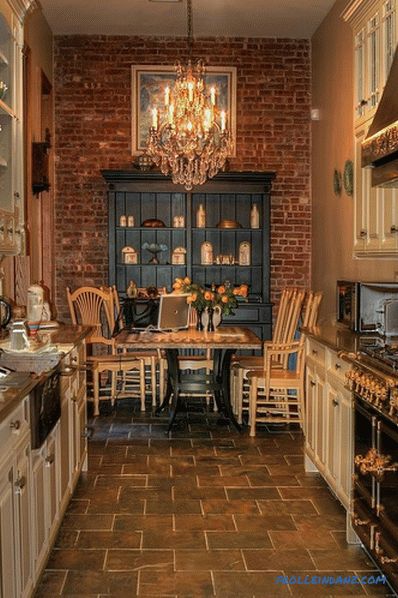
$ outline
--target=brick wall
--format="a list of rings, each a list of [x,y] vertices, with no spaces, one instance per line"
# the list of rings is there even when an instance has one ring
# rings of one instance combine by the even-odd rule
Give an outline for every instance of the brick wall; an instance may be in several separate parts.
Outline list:
[[[178,57],[186,59],[184,39],[104,36],[60,36],[55,39],[55,97],[57,189],[56,196],[56,277],[58,318],[68,317],[65,299],[65,286],[106,285],[108,272],[107,249],[107,210],[106,187],[100,173],[101,169],[122,169],[131,167],[130,143],[131,135],[131,91],[130,68],[132,64],[173,64]],[[277,300],[280,289],[286,285],[309,285],[311,240],[310,172],[310,49],[308,40],[244,39],[201,39],[195,42],[195,58],[203,58],[208,65],[237,66],[237,157],[230,162],[230,170],[276,171],[277,177],[273,190],[271,232],[271,265],[272,299]]]

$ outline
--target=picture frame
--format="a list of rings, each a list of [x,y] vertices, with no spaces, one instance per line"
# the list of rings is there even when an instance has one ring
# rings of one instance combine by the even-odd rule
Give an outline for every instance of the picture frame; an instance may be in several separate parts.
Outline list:
[[[176,78],[175,67],[166,65],[132,65],[132,96],[131,109],[132,135],[131,152],[133,156],[142,155],[145,151],[151,120],[151,110],[154,106],[162,105],[166,85],[172,87]],[[235,141],[236,137],[236,67],[220,66],[210,66],[205,68],[205,85],[215,85],[217,92],[217,105],[220,110],[225,110],[227,114],[227,125]],[[234,157],[236,153],[235,142],[233,148],[230,157]]]

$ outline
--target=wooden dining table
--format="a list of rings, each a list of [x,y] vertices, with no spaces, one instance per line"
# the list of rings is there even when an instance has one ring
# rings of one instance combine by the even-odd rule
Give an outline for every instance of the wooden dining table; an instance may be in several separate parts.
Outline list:
[[[213,332],[199,331],[194,328],[184,330],[165,332],[144,331],[140,332],[123,330],[116,336],[116,344],[119,349],[146,349],[151,350],[158,349],[165,352],[168,368],[167,390],[164,398],[157,410],[158,414],[169,406],[169,423],[168,432],[172,428],[180,403],[180,395],[199,392],[208,393],[213,393],[219,411],[225,422],[231,422],[239,431],[241,428],[233,414],[230,395],[230,379],[231,359],[236,350],[262,350],[262,341],[254,332],[247,328],[242,327],[222,326]],[[179,364],[179,352],[187,349],[192,350],[204,350],[211,349],[213,356],[213,368],[211,373],[191,373],[187,375],[180,371]]]

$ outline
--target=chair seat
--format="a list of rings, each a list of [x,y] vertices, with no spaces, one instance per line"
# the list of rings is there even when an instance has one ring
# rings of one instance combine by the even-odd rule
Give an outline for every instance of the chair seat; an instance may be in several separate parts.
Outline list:
[[[257,369],[258,367],[263,368],[264,364],[264,360],[263,356],[236,356],[237,357],[233,362],[232,366],[238,366],[241,368],[246,370],[251,369]]]
[[[119,353],[121,354],[108,354],[91,356],[87,356],[86,361],[90,364],[95,365],[99,363],[110,364],[115,364],[119,363],[124,364],[130,362],[134,362],[140,359],[136,354],[125,354]]]
[[[269,386],[272,388],[278,387],[299,388],[301,383],[300,377],[297,375],[296,371],[272,369],[268,380]],[[260,375],[262,374],[257,370],[252,370],[247,373],[247,376],[249,379],[256,378],[258,387],[265,386],[266,384],[266,379]]]

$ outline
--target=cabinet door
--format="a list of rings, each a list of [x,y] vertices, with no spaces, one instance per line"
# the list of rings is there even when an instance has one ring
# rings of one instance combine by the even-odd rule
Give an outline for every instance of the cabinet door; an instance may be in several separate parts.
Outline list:
[[[380,189],[381,199],[381,248],[383,252],[396,252],[398,249],[398,189],[389,189]]]
[[[368,127],[364,126],[356,132],[355,171],[355,198],[354,221],[354,251],[359,254],[364,253],[375,253],[379,252],[381,245],[381,217],[383,210],[382,206],[383,196],[383,190],[371,186],[371,169],[361,167],[361,145],[366,136],[367,128]]]
[[[32,587],[33,576],[32,539],[33,541],[31,514],[32,496],[31,472],[30,445],[29,440],[20,451],[17,457],[15,488],[15,507],[17,518],[17,539],[16,546],[18,551],[17,566],[17,580],[19,584],[19,591],[21,596],[28,596]]]
[[[341,499],[345,507],[349,509],[352,484],[353,464],[353,409],[351,393],[342,387],[340,394],[340,431],[341,436],[339,456],[340,466],[339,465],[340,473],[339,485],[341,492]]]
[[[17,596],[16,579],[15,546],[14,542],[15,534],[13,505],[14,497],[14,474],[12,464],[0,473],[0,542],[1,576],[0,580],[1,584],[1,598],[13,598]]]
[[[305,422],[305,430],[306,442],[313,451],[315,450],[315,444],[314,440],[315,436],[314,432],[315,422],[314,418],[315,414],[316,382],[314,369],[308,365],[306,367],[306,399]]]
[[[335,489],[340,475],[340,458],[339,460],[340,451],[341,433],[340,422],[341,418],[340,413],[341,409],[339,392],[336,389],[328,383],[326,390],[327,420],[327,440],[326,463],[326,470],[330,477]]]
[[[86,404],[85,395],[81,395],[80,399],[76,405],[77,409],[76,415],[77,419],[76,434],[77,432],[76,441],[76,449],[78,461],[78,468],[82,467],[86,458],[87,452],[87,425]]]
[[[40,452],[37,451],[33,458],[32,475],[33,502],[34,522],[34,540],[33,545],[35,568],[36,571],[41,565],[45,556],[47,544],[47,535],[46,498],[46,485],[45,462],[42,449]]]
[[[23,43],[22,28],[16,18],[9,22],[0,11],[0,80],[6,84],[6,92],[1,92],[0,101],[0,123],[1,127],[0,150],[0,252],[8,255],[21,253],[24,230],[23,225],[23,172],[22,153],[23,149],[22,126],[22,51]]]
[[[45,455],[46,475],[47,523],[47,526],[49,533],[58,514],[59,506],[59,494],[58,490],[59,474],[59,451],[58,447],[59,443],[59,435],[60,433],[59,424],[57,424],[53,431],[47,439],[46,456]]]
[[[68,491],[71,478],[71,470],[70,447],[72,436],[72,423],[70,417],[70,392],[68,387],[64,392],[62,399],[61,409],[60,430],[61,451],[60,458],[60,498],[62,500]]]
[[[316,372],[315,401],[315,452],[320,464],[324,465],[326,457],[325,426],[326,413],[325,390],[325,376],[323,371],[317,369]]]

